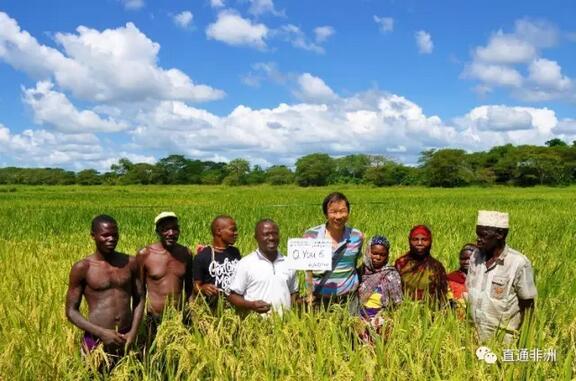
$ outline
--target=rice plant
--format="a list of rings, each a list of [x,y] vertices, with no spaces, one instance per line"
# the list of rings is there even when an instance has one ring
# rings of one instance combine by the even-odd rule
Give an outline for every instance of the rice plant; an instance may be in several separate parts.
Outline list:
[[[573,280],[576,258],[572,245],[576,229],[574,188],[472,188],[451,190],[419,188],[378,188],[351,186],[312,189],[268,186],[238,188],[194,186],[102,187],[16,187],[12,192],[0,192],[0,287],[3,297],[0,306],[0,380],[85,380],[104,377],[115,380],[209,380],[295,380],[500,379],[507,380],[530,379],[568,380],[576,377],[576,314],[572,302],[576,294],[576,284]],[[510,349],[495,341],[487,344],[500,360],[495,366],[478,360],[474,352],[478,346],[470,322],[458,320],[451,311],[432,311],[423,304],[407,302],[390,315],[392,323],[389,334],[376,339],[372,345],[361,344],[357,338],[358,321],[341,308],[312,313],[297,308],[282,317],[262,319],[254,314],[243,318],[229,309],[214,317],[201,305],[194,305],[194,323],[187,328],[175,314],[166,317],[152,349],[145,358],[135,352],[128,354],[109,375],[95,374],[79,352],[80,330],[68,323],[64,314],[64,300],[70,267],[76,261],[93,251],[88,225],[93,216],[106,212],[119,221],[121,239],[117,250],[132,254],[141,247],[155,240],[153,218],[161,210],[171,210],[179,214],[182,230],[180,242],[190,246],[210,241],[209,223],[216,214],[228,213],[236,219],[240,234],[237,245],[244,255],[256,248],[253,233],[255,221],[264,217],[274,218],[279,224],[282,237],[281,251],[285,251],[288,237],[301,237],[305,229],[324,222],[320,205],[324,196],[334,189],[344,192],[352,202],[351,224],[370,236],[377,233],[386,234],[391,242],[391,262],[407,251],[407,233],[414,224],[426,223],[433,232],[432,254],[441,260],[448,270],[456,268],[458,251],[463,244],[475,239],[474,229],[477,209],[493,209],[510,212],[511,228],[508,243],[529,257],[534,267],[539,295],[534,323],[524,327],[519,343]],[[502,361],[503,350],[555,349],[556,361]]]

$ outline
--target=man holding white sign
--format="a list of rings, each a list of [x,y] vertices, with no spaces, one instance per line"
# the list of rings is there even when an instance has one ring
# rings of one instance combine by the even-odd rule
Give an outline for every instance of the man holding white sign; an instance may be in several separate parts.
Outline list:
[[[330,271],[332,266],[332,250],[331,241],[328,239],[310,239],[294,238],[288,240],[288,265],[291,269],[296,270],[325,271]]]
[[[330,241],[330,267],[326,270],[319,270],[307,271],[307,280],[309,291],[309,301],[316,305],[320,305],[326,308],[331,304],[347,305],[348,309],[353,316],[358,314],[358,304],[357,291],[359,284],[359,277],[357,271],[357,263],[360,256],[364,238],[363,233],[358,230],[347,225],[350,212],[350,204],[345,195],[339,192],[334,192],[327,195],[322,204],[322,209],[327,221],[323,224],[307,230],[304,235],[305,239],[326,240]]]
[[[255,237],[258,244],[258,249],[241,259],[237,265],[236,272],[230,285],[230,294],[227,298],[232,304],[241,309],[254,311],[260,313],[268,313],[273,310],[279,313],[290,308],[297,294],[297,280],[295,271],[289,268],[287,259],[278,252],[279,236],[279,230],[277,224],[272,219],[263,219],[256,224]]]

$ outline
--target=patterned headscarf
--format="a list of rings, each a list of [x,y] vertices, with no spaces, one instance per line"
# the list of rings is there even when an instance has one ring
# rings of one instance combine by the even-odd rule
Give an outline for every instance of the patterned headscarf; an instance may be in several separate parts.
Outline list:
[[[386,306],[391,303],[397,304],[401,302],[402,298],[401,284],[399,275],[395,268],[385,263],[380,269],[374,269],[371,259],[371,247],[377,245],[381,245],[390,250],[390,241],[384,236],[377,235],[370,240],[364,255],[364,270],[362,276],[362,281],[358,291],[361,303],[365,303],[379,285],[382,290],[387,290],[383,295],[383,305]]]
[[[379,245],[383,245],[388,251],[390,248],[390,243],[388,239],[384,236],[378,235],[374,235],[367,246],[366,251],[364,257],[364,264],[370,271],[374,271],[371,258],[371,250],[372,246]],[[387,263],[383,265],[385,266],[387,264]]]

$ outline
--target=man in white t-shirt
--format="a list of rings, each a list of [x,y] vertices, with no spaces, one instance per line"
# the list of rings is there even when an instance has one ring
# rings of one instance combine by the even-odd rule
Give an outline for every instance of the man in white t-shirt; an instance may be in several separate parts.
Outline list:
[[[256,224],[255,237],[258,245],[258,249],[241,259],[237,266],[235,274],[230,285],[230,294],[227,298],[232,304],[241,309],[254,311],[260,313],[268,313],[271,309],[280,313],[284,310],[290,309],[292,302],[298,291],[295,271],[288,268],[285,257],[278,252],[279,236],[278,226],[273,220],[263,219]]]

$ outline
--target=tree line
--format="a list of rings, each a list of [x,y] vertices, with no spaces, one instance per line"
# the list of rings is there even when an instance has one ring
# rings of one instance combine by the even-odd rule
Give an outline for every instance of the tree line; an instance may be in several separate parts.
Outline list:
[[[56,168],[22,168],[10,167],[0,168],[0,184],[57,185],[78,184],[82,185],[177,184],[195,184],[241,186],[267,183],[273,185],[296,184],[300,186],[320,186],[332,184],[371,184],[377,186],[410,185],[421,185],[435,187],[459,187],[473,185],[487,186],[497,184],[520,186],[532,186],[539,185],[560,186],[576,183],[576,140],[571,146],[559,139],[553,139],[546,142],[545,146],[522,145],[516,146],[510,144],[494,147],[488,151],[469,153],[460,149],[433,149],[422,152],[417,166],[407,166],[380,155],[356,154],[335,158],[323,153],[314,153],[298,158],[294,169],[279,164],[265,169],[257,165],[251,166],[248,161],[240,158],[227,163],[197,160],[174,154],[161,159],[154,164],[144,163],[134,163],[124,158],[111,166],[109,171],[101,173],[93,169],[87,169],[77,172]]]

